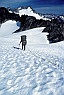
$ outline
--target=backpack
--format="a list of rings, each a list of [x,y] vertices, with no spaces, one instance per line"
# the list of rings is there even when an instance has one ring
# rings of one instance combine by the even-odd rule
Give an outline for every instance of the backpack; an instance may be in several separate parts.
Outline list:
[[[21,38],[21,42],[26,41],[26,35],[22,35]]]

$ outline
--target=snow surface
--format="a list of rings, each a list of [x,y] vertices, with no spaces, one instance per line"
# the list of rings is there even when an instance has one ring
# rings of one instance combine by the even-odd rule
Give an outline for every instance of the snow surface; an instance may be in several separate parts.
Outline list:
[[[0,29],[0,95],[64,95],[64,43],[63,41],[58,43],[53,44],[49,44],[46,38],[47,33],[42,33],[42,31],[44,28],[45,27],[31,29],[26,31],[21,32],[14,34],[12,34],[13,30],[17,29],[18,28],[16,22],[15,23],[13,22],[15,21],[8,21],[4,23]],[[27,34],[27,41],[26,50],[24,51],[20,49],[16,49],[12,46],[19,47],[20,36],[25,34],[26,36]],[[12,28],[11,25],[10,27],[11,23],[12,22]],[[7,31],[8,30],[10,31]]]
[[[61,19],[64,20],[64,16],[60,16]]]
[[[20,16],[23,15],[33,16],[37,19],[50,20],[49,18],[45,18],[43,15],[41,16],[38,14],[34,12],[33,11],[30,7],[28,7],[25,9],[18,8],[18,11]]]
[[[8,20],[10,21],[7,21],[1,25],[0,30],[0,36],[6,36],[12,34],[15,30],[19,29],[19,25],[17,25],[16,21]]]

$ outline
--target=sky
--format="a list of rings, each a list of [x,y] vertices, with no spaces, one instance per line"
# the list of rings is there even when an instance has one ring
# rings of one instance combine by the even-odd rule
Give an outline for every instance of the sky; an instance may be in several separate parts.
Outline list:
[[[64,5],[64,0],[0,0],[0,6],[5,6],[5,7],[9,6],[13,7],[26,6],[39,7],[45,6],[58,5]]]
[[[0,0],[0,8],[1,6],[8,7],[15,8],[23,6],[31,6],[31,7],[36,9],[40,11],[39,9],[46,7],[57,6],[63,6],[62,9],[63,11],[64,4],[64,0]],[[49,8],[46,10],[47,11]]]

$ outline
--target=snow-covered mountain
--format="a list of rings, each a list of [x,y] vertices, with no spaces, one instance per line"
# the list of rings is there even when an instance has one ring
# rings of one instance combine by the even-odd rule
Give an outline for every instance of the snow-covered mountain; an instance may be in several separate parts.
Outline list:
[[[7,9],[3,7],[1,7],[0,10],[0,22],[1,24],[8,20],[15,20],[17,23],[18,21],[19,27],[20,28],[15,31],[13,31],[14,33],[27,30],[40,27],[45,27],[45,29],[41,32],[48,32],[49,33],[48,38],[48,39],[51,43],[54,42],[52,43],[62,41],[64,40],[64,23],[63,16],[58,16],[51,14],[53,15],[45,14],[47,15],[42,15],[38,13],[37,13],[30,7],[22,7],[15,9],[12,10],[11,8],[7,8]]]
[[[20,15],[21,18],[22,15],[26,15],[35,17],[37,19],[50,20],[52,20],[46,17],[43,16],[45,15],[41,15],[38,13],[36,13],[36,11],[32,9],[32,8],[28,6],[29,7],[20,7],[14,10],[15,13]],[[8,7],[9,12],[13,12],[13,10],[9,8]]]
[[[22,15],[26,15],[35,17],[36,19],[40,19],[52,21],[50,20],[56,18],[59,16],[60,19],[61,17],[63,21],[64,19],[63,20],[64,16],[62,14],[61,16],[53,14],[54,13],[50,14],[44,14],[38,13],[34,10],[33,9],[33,8],[29,6],[28,7],[24,6],[26,7],[23,6],[15,9],[8,8],[9,12],[13,13],[13,12],[20,15],[21,18]]]
[[[64,41],[53,44],[49,44],[47,38],[48,33],[43,33],[41,32],[44,28],[45,27],[35,28],[21,32],[12,34],[14,30],[18,28],[17,23],[14,21],[10,20],[6,22],[0,27],[0,32],[2,31],[2,33],[0,33],[0,91],[0,95],[64,95]],[[19,47],[20,36],[22,35],[26,35],[27,37],[27,42],[26,49],[25,51],[21,50],[21,44]],[[16,47],[18,48],[13,48]],[[13,21],[13,25],[12,23]]]

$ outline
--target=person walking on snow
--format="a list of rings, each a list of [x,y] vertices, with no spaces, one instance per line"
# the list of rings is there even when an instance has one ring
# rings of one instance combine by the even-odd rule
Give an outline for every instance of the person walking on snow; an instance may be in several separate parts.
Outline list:
[[[20,45],[22,41],[22,50],[25,50],[27,42],[26,37],[26,35],[22,35],[21,38],[21,40],[19,44]]]

